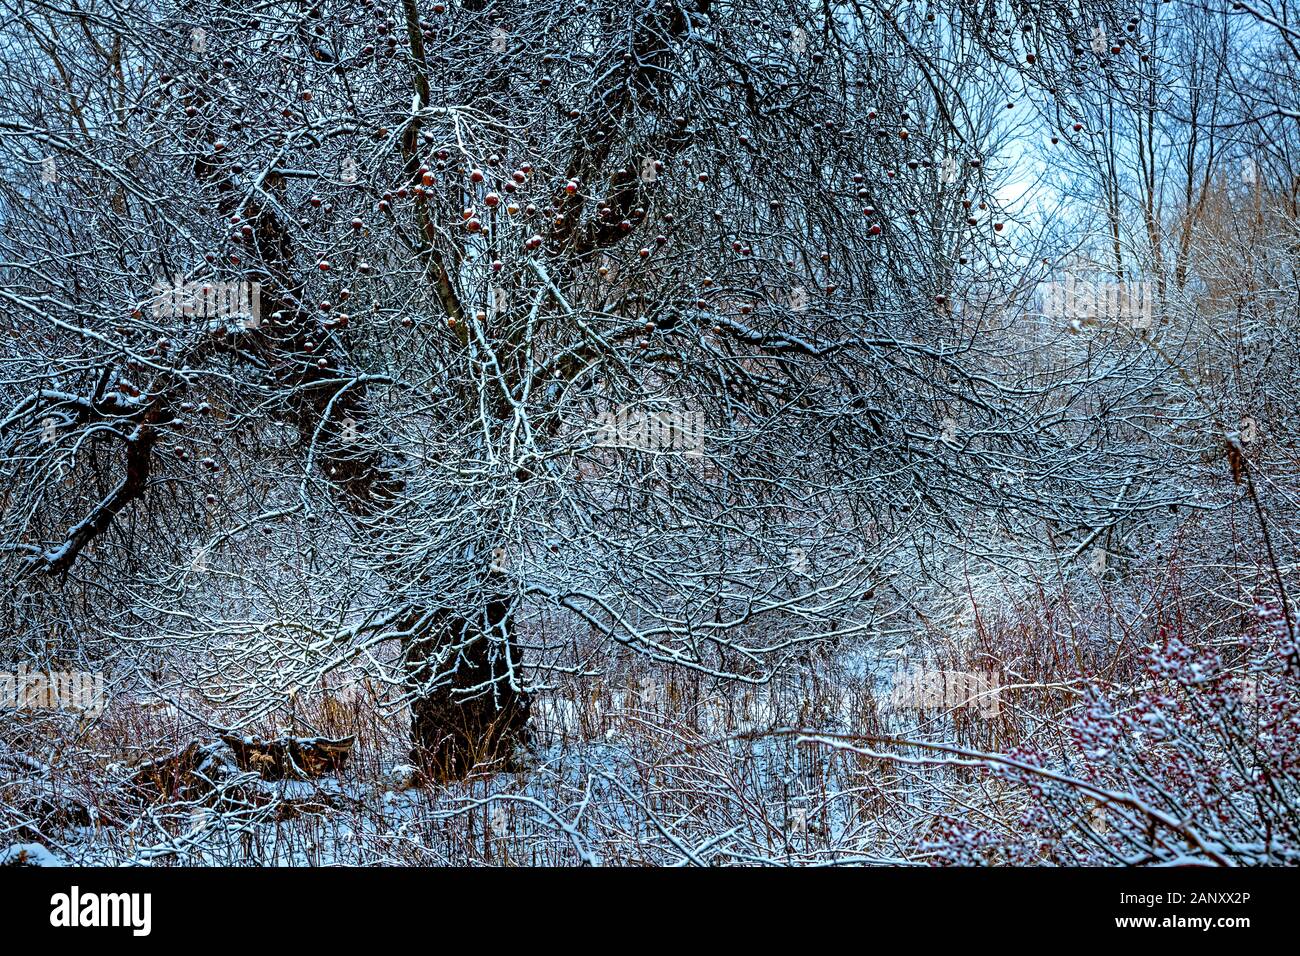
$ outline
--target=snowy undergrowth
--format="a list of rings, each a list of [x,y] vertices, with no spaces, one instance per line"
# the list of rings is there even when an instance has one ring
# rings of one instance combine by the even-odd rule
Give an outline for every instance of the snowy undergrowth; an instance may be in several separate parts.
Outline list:
[[[0,755],[0,842],[7,862],[166,866],[816,864],[1295,862],[1300,844],[1300,703],[1293,671],[1295,648],[1282,615],[1263,596],[1250,614],[1233,618],[1188,596],[1201,571],[1183,568],[1094,591],[1083,588],[970,606],[964,625],[931,626],[891,652],[862,643],[819,648],[763,685],[743,686],[626,657],[598,678],[556,676],[533,696],[533,748],[516,772],[481,771],[450,785],[419,782],[407,762],[404,712],[374,687],[326,687],[295,700],[294,711],[249,731],[266,734],[304,731],[357,740],[343,771],[315,780],[268,781],[236,772],[215,797],[128,805],[112,797],[138,766],[212,734],[196,717],[197,702],[120,701],[95,722],[48,714],[8,725]],[[997,703],[926,696],[900,674],[994,674]]]

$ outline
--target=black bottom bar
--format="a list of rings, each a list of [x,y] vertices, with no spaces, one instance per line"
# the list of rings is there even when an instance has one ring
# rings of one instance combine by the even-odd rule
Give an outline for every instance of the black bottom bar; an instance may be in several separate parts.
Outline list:
[[[521,946],[580,928],[587,942],[627,940],[628,931],[703,940],[712,937],[733,944],[752,933],[762,939],[777,925],[814,944],[823,934],[828,944],[846,932],[869,941],[882,933],[919,935],[927,942],[972,942],[993,935],[1035,933],[1042,942],[1103,938],[1181,939],[1192,933],[1227,945],[1246,931],[1294,927],[1295,870],[1214,870],[1195,868],[1155,870],[913,870],[903,869],[631,871],[135,869],[111,870],[0,868],[0,916],[17,939],[36,934],[114,937],[129,946],[142,942],[191,943],[231,936],[298,943],[338,941],[340,933],[375,932],[386,941],[436,942],[443,949],[461,935],[468,941],[495,936],[509,923]],[[147,937],[135,935],[145,922],[143,901],[113,896],[105,905],[95,894],[149,894]],[[118,921],[119,927],[71,926],[85,920]],[[72,918],[74,885],[78,915]]]

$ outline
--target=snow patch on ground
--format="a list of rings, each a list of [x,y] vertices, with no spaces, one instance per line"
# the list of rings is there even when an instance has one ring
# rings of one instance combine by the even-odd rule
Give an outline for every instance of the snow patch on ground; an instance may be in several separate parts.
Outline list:
[[[66,863],[46,847],[35,843],[14,844],[0,851],[0,866],[64,867]]]

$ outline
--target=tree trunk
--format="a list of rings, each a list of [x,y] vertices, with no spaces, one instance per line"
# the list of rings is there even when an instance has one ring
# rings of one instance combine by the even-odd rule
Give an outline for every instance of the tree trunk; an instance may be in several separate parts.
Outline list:
[[[482,613],[467,618],[444,608],[424,613],[405,649],[408,685],[412,693],[411,712],[412,760],[428,778],[444,781],[463,778],[476,764],[492,764],[495,770],[518,770],[518,751],[529,743],[530,697],[521,689],[520,659],[515,647],[509,599],[497,594],[484,601]]]

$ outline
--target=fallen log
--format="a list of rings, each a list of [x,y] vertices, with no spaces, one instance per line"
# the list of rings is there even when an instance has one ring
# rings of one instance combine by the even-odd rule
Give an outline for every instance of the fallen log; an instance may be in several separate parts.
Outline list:
[[[222,735],[221,740],[233,751],[236,762],[240,769],[255,772],[264,780],[299,779],[313,779],[340,772],[345,766],[355,740],[351,737],[339,739],[286,737],[270,740],[263,740],[247,736]]]
[[[136,768],[129,781],[129,789],[139,794],[160,797],[164,800],[203,801],[215,792],[224,788],[240,771],[232,749],[225,742],[203,743],[195,741],[173,754],[147,762]]]
[[[195,741],[176,753],[151,761],[136,768],[130,783],[136,788],[152,792],[166,799],[201,799],[224,786],[242,773],[251,773],[266,781],[315,779],[344,769],[355,738],[334,739],[286,737],[266,740],[250,736],[222,735],[218,741],[206,743]]]
[[[51,832],[93,825],[116,826],[131,819],[142,806],[180,804],[210,807],[223,811],[256,812],[269,808],[279,820],[355,807],[357,801],[328,776],[344,769],[356,738],[295,738],[260,739],[249,736],[224,735],[215,741],[194,741],[166,755],[137,764],[92,797],[57,791],[47,778],[48,769],[30,760],[0,762],[0,769],[44,770],[40,775],[28,773],[26,778],[0,783],[0,806],[12,811],[3,822],[24,839],[38,841]]]

